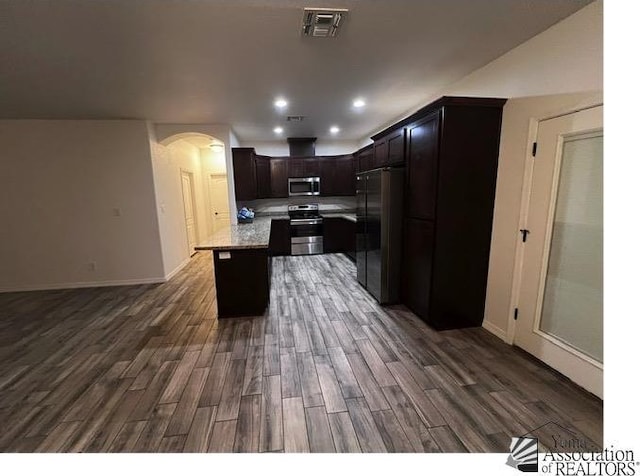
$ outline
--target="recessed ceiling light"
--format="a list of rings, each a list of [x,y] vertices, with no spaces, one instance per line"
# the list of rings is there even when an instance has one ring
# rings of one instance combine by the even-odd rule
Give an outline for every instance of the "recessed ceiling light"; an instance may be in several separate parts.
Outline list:
[[[365,106],[366,104],[365,100],[361,98],[356,98],[352,103],[354,108],[361,108]]]
[[[278,126],[273,129],[273,132],[277,134],[281,134],[283,132],[283,128],[279,126]]]
[[[288,102],[283,98],[278,98],[274,101],[274,105],[278,108],[281,109],[285,108],[288,104]]]
[[[336,134],[340,132],[340,128],[337,126],[331,126],[329,130],[331,134]]]

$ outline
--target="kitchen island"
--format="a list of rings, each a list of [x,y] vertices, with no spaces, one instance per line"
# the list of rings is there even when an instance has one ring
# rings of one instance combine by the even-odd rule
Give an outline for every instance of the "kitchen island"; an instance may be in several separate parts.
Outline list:
[[[272,217],[255,218],[253,223],[231,225],[217,231],[208,242],[195,247],[196,250],[212,252],[218,314],[219,318],[239,316],[261,315],[268,305],[269,299],[270,274],[269,242]]]

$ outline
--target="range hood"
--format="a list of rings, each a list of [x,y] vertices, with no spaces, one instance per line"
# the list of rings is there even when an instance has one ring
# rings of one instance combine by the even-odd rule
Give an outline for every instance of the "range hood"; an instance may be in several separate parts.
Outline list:
[[[315,143],[318,138],[312,137],[302,137],[298,138],[286,138],[289,145],[289,156],[315,156]]]

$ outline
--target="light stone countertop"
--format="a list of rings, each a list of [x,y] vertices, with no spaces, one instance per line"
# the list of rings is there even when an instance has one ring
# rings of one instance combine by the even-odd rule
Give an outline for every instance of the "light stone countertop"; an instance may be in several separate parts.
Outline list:
[[[268,248],[270,235],[271,223],[272,220],[287,220],[289,215],[273,215],[256,217],[252,223],[238,224],[233,224],[218,231],[207,241],[195,247],[196,250],[211,250],[218,251],[248,249],[261,249]],[[324,217],[340,217],[355,222],[356,218],[355,213],[346,213],[335,212],[331,213],[320,213]]]
[[[328,212],[321,212],[322,217],[333,218],[343,218],[350,221],[355,222],[356,222],[356,214],[354,213],[348,213],[332,212],[326,213]]]
[[[217,231],[210,240],[194,248],[197,250],[217,250],[221,251],[228,250],[251,249],[261,249],[268,248],[270,235],[271,221],[275,217],[259,217],[254,219],[252,223],[234,224]]]

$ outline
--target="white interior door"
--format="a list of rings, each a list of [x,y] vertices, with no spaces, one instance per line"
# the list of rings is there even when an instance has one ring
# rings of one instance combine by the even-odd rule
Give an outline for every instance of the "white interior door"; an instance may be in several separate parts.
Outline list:
[[[603,134],[602,106],[586,110],[539,122],[537,139],[537,152],[534,162],[529,207],[526,218],[526,241],[522,243],[523,249],[522,275],[515,334],[515,343],[591,392],[603,398],[603,290],[602,286],[603,240]]]
[[[185,171],[181,171],[182,190],[187,238],[189,257],[195,253],[196,240],[197,233],[196,231],[195,210],[193,196],[193,187],[192,174]]]
[[[210,216],[212,217],[213,227],[214,234],[217,230],[230,224],[230,217],[228,196],[227,175],[223,174],[209,174],[208,186],[209,190],[209,198]]]

